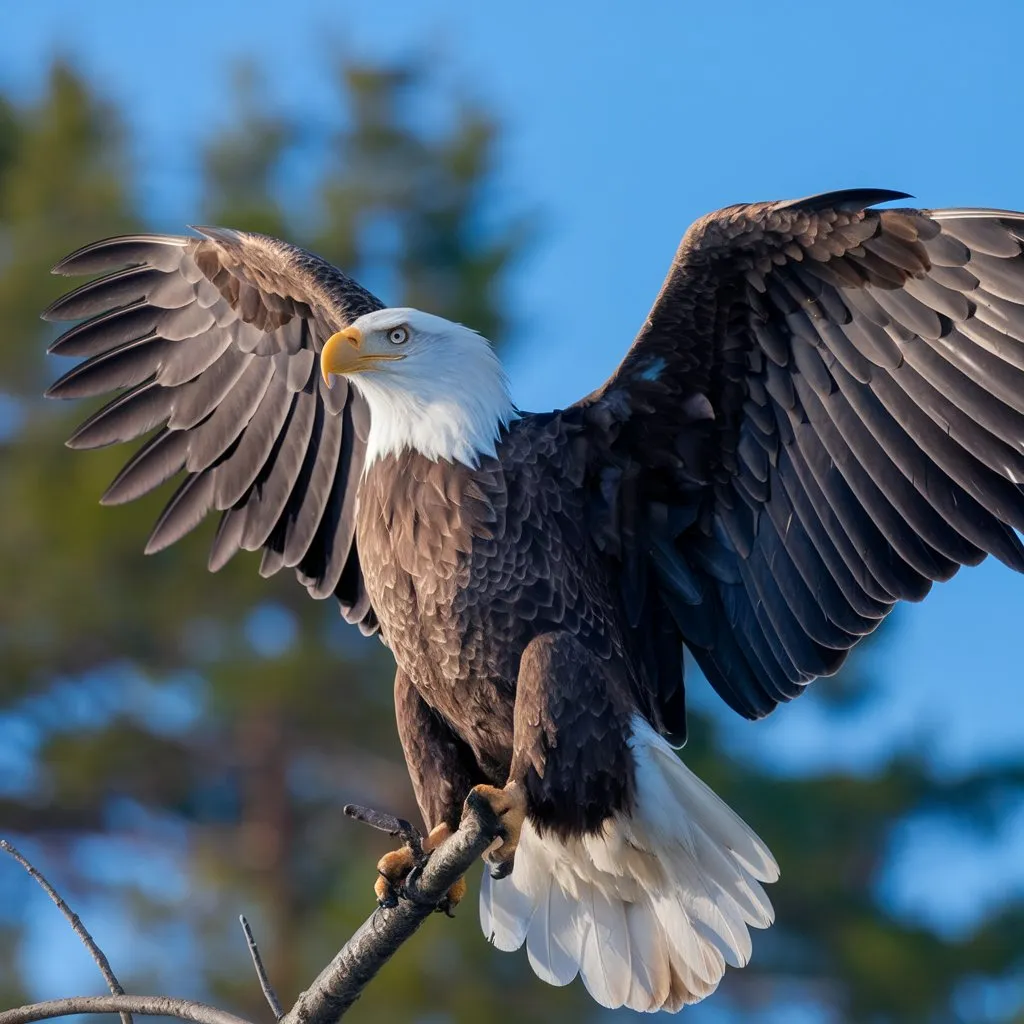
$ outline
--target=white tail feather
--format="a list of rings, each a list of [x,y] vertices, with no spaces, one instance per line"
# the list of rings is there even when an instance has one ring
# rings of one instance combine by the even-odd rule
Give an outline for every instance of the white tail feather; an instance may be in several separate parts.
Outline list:
[[[541,980],[564,986],[580,974],[589,992],[601,1005],[645,1011],[676,1010],[715,991],[727,964],[742,968],[752,954],[749,927],[765,928],[773,922],[773,909],[760,883],[776,881],[780,872],[771,854],[750,828],[680,761],[670,746],[643,720],[636,717],[631,740],[636,770],[636,799],[632,815],[609,818],[600,834],[564,842],[551,835],[540,836],[527,820],[524,825],[511,877],[495,882],[484,872],[479,911],[484,932],[500,950],[515,950],[526,944],[531,965]]]

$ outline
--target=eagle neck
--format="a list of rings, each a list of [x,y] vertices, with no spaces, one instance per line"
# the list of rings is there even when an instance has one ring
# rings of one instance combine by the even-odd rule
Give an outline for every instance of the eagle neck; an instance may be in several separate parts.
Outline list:
[[[380,459],[413,451],[432,461],[456,463],[475,469],[483,458],[496,456],[498,442],[503,432],[518,415],[509,395],[504,375],[499,372],[475,381],[466,381],[456,388],[439,379],[403,381],[398,375],[390,374],[386,382],[367,373],[354,380],[366,399],[370,410],[370,422],[365,465],[367,469]]]

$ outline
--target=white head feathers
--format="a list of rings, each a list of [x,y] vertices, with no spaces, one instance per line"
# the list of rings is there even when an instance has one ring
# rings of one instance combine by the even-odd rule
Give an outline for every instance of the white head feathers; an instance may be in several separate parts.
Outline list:
[[[413,448],[432,460],[446,459],[476,466],[481,456],[493,456],[500,433],[516,415],[509,393],[507,377],[490,343],[477,333],[461,325],[412,308],[388,308],[363,315],[351,325],[362,337],[361,350],[369,357],[365,368],[351,374],[351,382],[367,400],[371,416],[366,465],[381,457]],[[373,361],[374,353],[385,358]]]

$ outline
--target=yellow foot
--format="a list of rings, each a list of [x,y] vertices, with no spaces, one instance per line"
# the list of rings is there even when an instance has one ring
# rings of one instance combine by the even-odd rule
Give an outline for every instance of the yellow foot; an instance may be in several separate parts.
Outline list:
[[[373,887],[380,906],[395,906],[405,880],[417,863],[410,846],[406,845],[399,849],[386,854],[378,861],[377,868],[379,875]],[[451,912],[466,894],[467,888],[465,880],[460,878],[450,889],[437,908],[450,916]],[[447,823],[435,827],[423,840],[422,847],[424,854],[429,854],[452,833]]]
[[[518,846],[526,811],[526,801],[524,789],[515,782],[510,782],[502,789],[486,785],[477,785],[471,791],[469,799],[477,797],[484,799],[502,823],[502,833],[484,853],[484,860],[489,866],[492,877],[501,879],[509,875],[513,869],[515,852]]]

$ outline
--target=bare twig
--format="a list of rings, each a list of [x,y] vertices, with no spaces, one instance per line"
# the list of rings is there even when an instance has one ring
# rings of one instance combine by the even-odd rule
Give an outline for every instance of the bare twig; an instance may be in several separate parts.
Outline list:
[[[190,1000],[159,996],[116,995],[75,997],[46,1001],[0,1012],[0,1024],[22,1024],[76,1014],[114,1013],[165,1016],[200,1024],[251,1024],[245,1019],[211,1006]]]
[[[423,859],[422,832],[405,819],[356,804],[348,804],[342,809],[345,815],[395,837],[400,837],[411,849],[414,859],[418,862]]]
[[[502,825],[485,799],[470,794],[460,827],[410,874],[396,907],[378,907],[285,1015],[274,995],[247,922],[241,919],[264,994],[280,1024],[336,1024],[388,960],[438,906],[447,893],[502,832]],[[168,1016],[199,1024],[250,1024],[241,1017],[196,1001],[160,996],[115,996],[79,997],[47,1001],[0,1012],[0,1024],[22,1024],[80,1013],[112,1013]],[[18,859],[50,894],[90,950],[111,985],[117,984],[106,960],[80,922],[37,871],[6,842],[1,847]],[[421,835],[404,820],[359,808],[353,814],[349,815],[403,838],[415,850]]]
[[[249,950],[264,996],[268,1003],[276,1021],[280,1021],[284,1015],[284,1011],[266,972],[260,953],[250,926],[244,914],[239,917]]]
[[[0,849],[12,856],[42,888],[61,912],[84,945],[99,969],[113,995],[124,995],[124,991],[113,971],[106,956],[95,942],[78,915],[74,912],[41,872],[37,870],[20,851],[5,839],[0,839]],[[133,1024],[130,1012],[121,1012],[122,1024]]]
[[[486,800],[471,793],[459,829],[432,852],[418,876],[407,881],[405,897],[393,908],[378,908],[364,923],[284,1017],[281,1024],[335,1024],[360,995],[379,970],[434,910],[453,884],[468,870],[502,831],[502,825]]]

